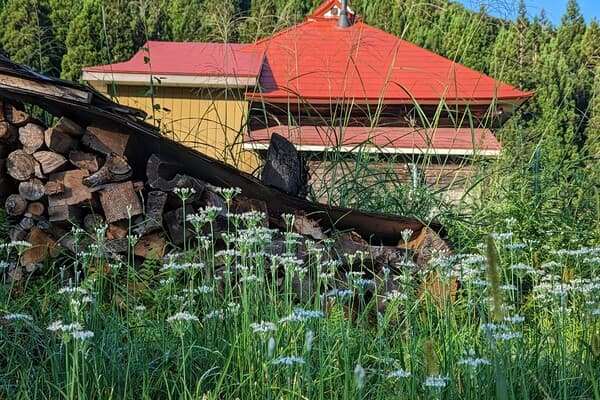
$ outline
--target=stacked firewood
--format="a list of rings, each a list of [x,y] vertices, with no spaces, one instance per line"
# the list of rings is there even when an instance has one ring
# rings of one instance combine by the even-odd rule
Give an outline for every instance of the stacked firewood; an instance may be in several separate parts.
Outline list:
[[[23,273],[41,269],[45,261],[66,251],[72,253],[82,249],[82,244],[73,231],[73,227],[80,227],[89,232],[88,243],[102,241],[102,250],[110,257],[121,257],[132,253],[139,262],[148,259],[162,260],[170,249],[177,251],[198,234],[187,220],[189,216],[208,206],[220,211],[211,230],[217,239],[229,227],[227,213],[260,212],[263,226],[280,228],[281,233],[272,246],[273,253],[284,253],[283,228],[290,228],[281,215],[270,215],[266,201],[238,194],[228,202],[219,189],[195,177],[182,173],[177,160],[164,159],[160,154],[153,154],[141,165],[131,166],[127,155],[136,150],[128,148],[129,135],[102,118],[84,127],[64,116],[54,116],[55,121],[49,128],[15,105],[0,102],[0,197],[5,198],[5,212],[14,221],[9,238],[14,242],[27,241],[30,245],[20,256],[11,275],[13,280],[22,279]],[[420,232],[409,232],[410,239],[395,247],[371,246],[359,236],[350,232],[325,234],[317,221],[311,220],[299,209],[294,216],[293,228],[300,237],[297,258],[306,258],[304,242],[308,239],[319,241],[327,238],[332,241],[335,254],[342,262],[340,273],[352,270],[354,257],[346,256],[358,252],[366,255],[370,265],[363,269],[374,278],[398,267],[398,262],[407,259],[407,252],[422,269],[431,257],[431,249],[448,249],[444,241],[426,227]],[[271,172],[273,186],[293,175],[289,170]],[[295,184],[294,195],[303,191],[303,168],[295,168],[299,184]],[[389,287],[379,288],[378,293],[394,290],[393,281],[386,280]],[[283,163],[273,161],[271,168]],[[98,239],[99,230],[104,237]]]
[[[109,253],[122,254],[128,251],[128,234],[135,234],[139,239],[134,250],[136,256],[144,258],[158,258],[163,256],[166,244],[183,245],[185,234],[183,229],[185,216],[204,206],[217,206],[226,209],[224,200],[211,185],[193,177],[177,173],[178,166],[164,161],[156,154],[148,159],[146,171],[134,171],[125,154],[129,137],[108,125],[99,123],[83,127],[65,117],[59,117],[52,127],[46,127],[26,113],[10,104],[0,106],[0,142],[6,155],[1,176],[14,191],[6,197],[5,212],[17,222],[10,232],[10,239],[14,241],[27,241],[33,246],[20,257],[21,266],[32,271],[49,256],[56,256],[60,246],[73,251],[72,226],[79,226],[89,231],[102,224],[107,224],[106,247]],[[237,196],[231,207],[236,211],[260,210],[266,213],[267,207],[262,201]],[[190,196],[182,201],[177,189],[190,189]]]

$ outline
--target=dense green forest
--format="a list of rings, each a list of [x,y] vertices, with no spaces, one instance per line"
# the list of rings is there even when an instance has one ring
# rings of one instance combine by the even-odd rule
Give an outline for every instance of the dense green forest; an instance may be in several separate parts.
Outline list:
[[[536,95],[497,134],[506,150],[497,168],[506,170],[497,195],[515,202],[513,210],[526,210],[527,218],[536,218],[536,212],[567,214],[578,220],[582,218],[597,222],[600,140],[600,30],[597,20],[584,21],[576,0],[570,0],[559,26],[555,26],[542,14],[529,16],[522,0],[518,6],[518,16],[514,22],[491,17],[483,6],[479,12],[473,12],[449,0],[354,0],[349,3],[365,22],[525,90],[537,90]],[[0,0],[0,47],[11,58],[44,73],[69,79],[79,79],[80,67],[126,60],[148,40],[250,42],[302,20],[313,9],[320,4],[320,0],[56,0]]]

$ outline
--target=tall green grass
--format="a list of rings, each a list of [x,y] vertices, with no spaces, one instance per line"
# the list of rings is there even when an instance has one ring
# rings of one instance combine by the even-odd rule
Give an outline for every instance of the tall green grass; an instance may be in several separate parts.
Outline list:
[[[599,334],[600,248],[573,243],[570,249],[548,249],[509,230],[495,233],[487,246],[493,246],[495,254],[486,256],[486,245],[456,255],[440,254],[430,263],[439,279],[459,278],[461,284],[456,302],[443,305],[420,287],[421,276],[403,272],[400,265],[373,281],[357,272],[340,274],[328,241],[319,244],[303,240],[291,232],[284,234],[289,255],[271,256],[269,249],[278,234],[260,225],[260,214],[232,215],[224,245],[216,245],[217,238],[200,231],[191,241],[199,244],[164,261],[147,261],[136,267],[132,262],[108,260],[100,248],[90,248],[45,270],[44,275],[25,280],[25,295],[12,299],[10,285],[1,286],[0,303],[0,398],[80,399],[186,398],[190,399],[343,398],[455,398],[474,399],[599,398],[597,379],[600,373]],[[398,286],[397,291],[385,294],[385,312],[376,313],[376,296],[369,300],[367,292],[379,293],[388,279]],[[195,227],[210,226],[216,211],[208,208],[188,220]],[[24,245],[4,244],[1,250],[8,259]],[[307,249],[304,262],[295,257],[297,246]],[[91,235],[102,237],[104,226]],[[498,279],[488,279],[492,267]],[[81,232],[81,243],[89,241]]]

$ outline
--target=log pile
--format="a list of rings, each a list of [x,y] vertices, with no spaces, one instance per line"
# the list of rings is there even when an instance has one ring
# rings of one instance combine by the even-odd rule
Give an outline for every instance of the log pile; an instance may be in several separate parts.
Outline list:
[[[356,269],[349,255],[359,251],[366,255],[370,265],[361,267],[368,276],[382,282],[384,271],[398,271],[400,261],[410,259],[416,263],[415,271],[426,269],[432,250],[448,250],[447,246],[437,234],[416,220],[405,220],[409,236],[401,240],[399,234],[403,221],[386,222],[380,214],[373,218],[373,226],[382,229],[381,238],[399,237],[395,245],[381,241],[372,245],[366,241],[372,229],[365,224],[356,227],[357,234],[344,229],[342,233],[335,231],[331,221],[341,221],[340,215],[349,215],[344,221],[368,221],[374,214],[349,212],[312,204],[300,198],[306,191],[306,175],[302,159],[280,137],[275,137],[263,183],[253,186],[252,181],[241,175],[233,177],[247,186],[228,205],[217,187],[194,174],[182,171],[181,164],[172,153],[155,152],[140,158],[138,149],[131,145],[131,133],[109,118],[94,118],[87,124],[74,120],[63,114],[54,115],[54,122],[48,127],[27,113],[20,103],[12,103],[0,96],[0,199],[4,199],[4,209],[14,223],[10,231],[10,240],[30,243],[8,275],[8,281],[23,279],[25,272],[40,271],[47,260],[65,252],[76,252],[73,226],[84,228],[94,240],[101,240],[107,257],[119,258],[132,253],[138,262],[148,259],[162,259],[166,253],[193,245],[194,229],[185,219],[205,207],[215,207],[220,210],[213,228],[216,239],[228,228],[227,212],[240,213],[259,210],[264,216],[263,225],[281,230],[272,247],[272,254],[283,254],[285,221],[279,213],[282,209],[291,210],[294,215],[293,229],[301,236],[297,257],[303,259],[306,255],[304,242],[308,239],[318,242],[329,238],[336,256],[342,260],[340,274]],[[378,293],[394,291],[393,280],[386,280],[386,287],[378,287]],[[224,177],[231,177],[233,172],[217,164],[216,171]],[[98,226],[106,226],[103,239],[96,236]],[[268,199],[274,195],[281,197],[276,204]],[[135,246],[131,246],[131,234],[136,236]],[[276,188],[282,191],[279,195],[268,188]],[[260,197],[261,190],[270,192]],[[332,213],[325,216],[323,210]]]

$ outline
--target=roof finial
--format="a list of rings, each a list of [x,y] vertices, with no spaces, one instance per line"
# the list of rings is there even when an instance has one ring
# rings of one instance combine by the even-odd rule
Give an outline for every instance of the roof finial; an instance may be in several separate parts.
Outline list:
[[[347,15],[348,13],[347,0],[342,0],[341,3],[341,10],[340,15],[338,19],[338,27],[342,28],[346,28],[350,26],[350,22]]]

